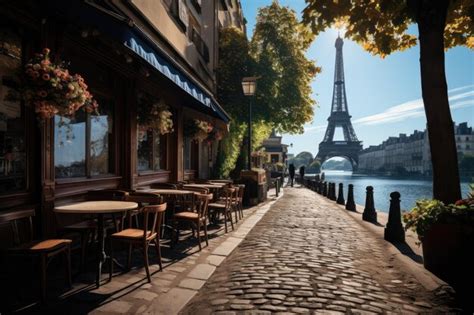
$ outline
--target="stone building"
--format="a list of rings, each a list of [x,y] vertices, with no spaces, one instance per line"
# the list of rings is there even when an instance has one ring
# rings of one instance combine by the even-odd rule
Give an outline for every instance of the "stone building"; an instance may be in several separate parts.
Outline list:
[[[265,154],[264,163],[274,164],[279,163],[286,164],[287,159],[288,145],[282,143],[282,137],[276,135],[274,129],[269,137],[270,138],[265,139],[262,144],[262,148],[264,149]]]
[[[397,137],[390,137],[381,144],[376,146],[371,146],[361,151],[359,158],[359,171],[363,173],[395,174],[402,175],[408,173],[412,174],[429,175],[432,171],[430,150],[428,136],[427,132],[415,130],[412,135],[401,134]],[[455,126],[455,139],[459,157],[466,154],[474,155],[474,134],[472,127],[468,127],[467,123],[465,122]]]
[[[216,69],[218,62],[218,32],[220,27],[233,26],[246,30],[239,0],[206,1],[198,0],[78,0],[12,1],[0,0],[2,22],[0,26],[0,211],[31,205],[35,208],[36,218],[43,236],[55,234],[58,228],[53,209],[57,205],[83,199],[89,189],[134,189],[158,182],[169,182],[208,177],[214,162],[218,136],[209,137],[204,141],[193,140],[185,126],[196,120],[210,123],[223,135],[227,130],[230,118],[216,99]],[[36,53],[40,52],[48,48],[54,61],[67,61],[69,72],[82,75],[99,106],[99,115],[92,117],[90,113],[79,109],[73,119],[57,115],[38,124],[38,117],[32,104],[8,101],[5,97],[10,89],[15,89],[15,76]],[[155,105],[166,106],[173,124],[173,129],[165,134],[147,121]]]

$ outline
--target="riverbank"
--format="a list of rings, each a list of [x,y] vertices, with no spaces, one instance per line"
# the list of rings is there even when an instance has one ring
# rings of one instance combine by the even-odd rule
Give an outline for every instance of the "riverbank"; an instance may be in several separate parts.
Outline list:
[[[397,190],[401,195],[401,206],[402,210],[409,210],[414,207],[417,200],[422,199],[432,199],[432,179],[393,178],[395,177],[374,176],[358,174],[353,174],[352,172],[336,171],[327,171],[325,174],[325,180],[337,183],[343,183],[344,187],[345,197],[347,194],[347,188],[349,184],[354,184],[354,196],[356,204],[365,205],[365,194],[367,186],[374,186],[374,200],[376,208],[387,213],[390,205],[390,193]],[[469,181],[461,181],[462,195],[463,197],[467,196],[469,189]],[[305,177],[311,178],[317,174],[307,174]]]

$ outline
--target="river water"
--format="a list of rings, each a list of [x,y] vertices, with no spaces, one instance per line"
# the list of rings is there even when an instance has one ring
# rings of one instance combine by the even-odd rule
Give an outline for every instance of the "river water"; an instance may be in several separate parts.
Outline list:
[[[340,171],[325,171],[325,177],[327,181],[344,184],[344,197],[347,198],[347,190],[348,184],[354,184],[354,194],[355,202],[360,205],[365,205],[365,191],[367,186],[374,186],[374,201],[376,209],[387,213],[390,205],[390,193],[397,190],[401,195],[401,210],[410,210],[415,204],[416,200],[424,198],[432,198],[432,183],[430,180],[408,179],[397,179],[386,177],[371,176],[358,174],[352,174],[352,172]],[[468,182],[461,182],[463,198],[467,196],[469,189]],[[311,177],[311,173],[304,176]]]

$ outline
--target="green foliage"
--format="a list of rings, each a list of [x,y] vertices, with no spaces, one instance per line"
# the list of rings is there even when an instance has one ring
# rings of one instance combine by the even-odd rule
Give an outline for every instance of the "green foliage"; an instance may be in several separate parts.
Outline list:
[[[237,160],[238,159],[242,143],[246,129],[246,125],[244,124],[239,125],[235,124],[231,124],[229,133],[224,138],[220,143],[220,145],[217,156],[215,169],[214,173],[214,177],[221,178],[229,178],[230,172],[235,168]]]
[[[260,148],[264,140],[268,138],[270,135],[272,130],[272,126],[269,124],[263,121],[258,121],[260,122],[254,122],[252,125],[252,151],[255,151]]]
[[[320,173],[321,169],[321,165],[319,161],[317,160],[313,160],[313,162],[307,167],[306,172],[309,174],[316,174]]]
[[[473,198],[457,201],[456,204],[451,204],[446,206],[443,202],[436,200],[420,200],[416,202],[416,206],[409,212],[403,213],[403,220],[405,223],[405,230],[411,229],[416,232],[418,236],[421,240],[428,230],[435,224],[439,223],[462,224],[474,224],[474,200]]]
[[[259,9],[257,21],[251,43],[251,55],[255,60],[254,75],[261,77],[257,84],[255,114],[256,120],[263,120],[273,124],[277,132],[302,133],[304,124],[311,121],[314,113],[313,108],[315,102],[311,97],[311,82],[320,70],[313,62],[305,57],[305,53],[309,47],[314,37],[308,28],[299,22],[295,12],[287,7],[280,6],[276,0],[271,5]]]
[[[288,162],[290,164],[294,164],[295,168],[299,168],[300,166],[304,165],[305,167],[309,165],[313,162],[313,155],[309,152],[303,151],[298,154],[293,158],[289,159]]]
[[[252,61],[249,52],[249,44],[245,34],[236,28],[231,27],[220,30],[219,37],[219,63],[217,69],[217,93],[218,99],[232,118],[234,124],[238,124],[247,120],[248,116],[247,105],[249,100],[243,95],[241,82],[243,77],[249,76],[249,71]]]
[[[307,5],[303,12],[303,20],[305,24],[310,26],[313,32],[317,34],[329,27],[336,26],[346,28],[345,36],[359,43],[366,50],[372,53],[383,57],[395,51],[402,51],[417,44],[416,36],[408,33],[408,27],[412,24],[417,22],[417,18],[421,13],[417,11],[421,8],[420,0],[404,1],[381,0],[369,1],[365,0],[345,1],[321,0],[306,0]],[[444,34],[446,49],[459,45],[464,45],[470,48],[474,48],[474,5],[472,0],[450,1]]]

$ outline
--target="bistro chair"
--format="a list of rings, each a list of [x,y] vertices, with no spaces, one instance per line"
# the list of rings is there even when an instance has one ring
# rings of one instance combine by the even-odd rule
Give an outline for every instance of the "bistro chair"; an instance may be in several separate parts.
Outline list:
[[[224,188],[222,197],[221,202],[216,202],[208,204],[209,210],[213,215],[217,217],[219,214],[223,214],[224,218],[225,231],[227,234],[228,230],[227,225],[227,220],[231,221],[232,230],[234,230],[234,228],[231,211],[232,203],[232,197],[235,191],[235,188]]]
[[[13,247],[6,249],[6,255],[12,257],[31,257],[39,260],[40,272],[40,299],[43,303],[46,298],[46,292],[47,268],[51,260],[56,256],[63,253],[66,260],[66,277],[68,286],[71,287],[71,240],[67,239],[57,239],[33,240],[34,233],[33,228],[33,217],[35,213],[34,207],[30,209],[18,210],[5,212],[0,215],[0,224],[10,224],[13,234]],[[27,221],[26,228],[27,232],[21,235],[19,224],[22,221]]]
[[[148,248],[151,242],[154,242],[158,263],[160,267],[160,271],[162,270],[162,266],[160,242],[160,233],[164,215],[166,208],[166,203],[145,206],[142,208],[143,220],[143,229],[128,228],[113,234],[110,237],[110,241],[109,280],[112,281],[113,269],[113,243],[118,241],[126,243],[132,246],[137,245],[142,247],[144,261],[148,282],[151,282],[151,278],[149,270]],[[130,254],[128,258],[130,265]]]
[[[176,244],[179,240],[179,223],[187,223],[191,224],[194,233],[195,228],[197,232],[197,237],[200,251],[202,249],[201,242],[201,229],[204,229],[205,240],[206,242],[206,246],[208,246],[207,219],[208,206],[213,197],[213,194],[195,194],[194,197],[194,206],[192,211],[185,211],[174,214],[173,218],[174,224],[174,230],[176,234],[175,241],[176,239]]]
[[[243,198],[245,189],[245,185],[243,184],[239,184],[238,187],[239,187],[238,200],[238,209],[240,218],[243,218]]]

